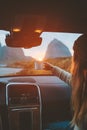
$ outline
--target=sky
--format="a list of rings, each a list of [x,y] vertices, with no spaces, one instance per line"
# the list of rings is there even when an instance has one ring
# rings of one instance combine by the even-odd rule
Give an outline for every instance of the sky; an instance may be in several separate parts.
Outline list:
[[[49,32],[44,32],[39,36],[42,37],[42,42],[40,46],[35,47],[27,49],[24,49],[23,47],[24,54],[27,56],[31,56],[36,59],[38,60],[42,60],[44,58],[45,54],[45,53],[47,49],[48,44],[54,39],[55,39],[55,38],[59,40],[68,47],[72,55],[73,53],[72,49],[74,41],[82,34],[70,33],[63,33]],[[6,45],[5,40],[6,34],[10,34],[9,31],[0,30],[0,42],[2,46]]]
[[[33,57],[37,59],[38,57],[39,60],[44,58],[45,54],[45,53],[47,49],[48,44],[54,39],[56,38],[57,39],[64,43],[69,49],[72,55],[73,53],[72,49],[74,41],[82,34],[67,33],[61,33],[47,32],[43,32],[40,37],[44,38],[42,40],[42,41],[41,45],[37,47],[34,47],[30,49],[25,50],[24,48],[25,54],[26,55],[32,56],[33,54]]]

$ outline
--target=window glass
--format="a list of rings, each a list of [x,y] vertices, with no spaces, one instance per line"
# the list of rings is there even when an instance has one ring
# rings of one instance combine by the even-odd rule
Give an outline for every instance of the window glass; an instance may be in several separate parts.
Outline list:
[[[50,71],[44,70],[43,69],[43,62],[49,62],[53,64],[54,65],[59,66],[64,69],[70,72],[71,59],[73,54],[73,49],[72,51],[74,41],[82,34],[71,33],[67,33],[51,32],[43,32],[40,37],[42,37],[42,42],[40,46],[34,47],[28,49],[20,48],[15,48],[7,47],[5,41],[5,35],[10,32],[1,30],[0,33],[0,76],[4,76],[19,75],[50,75],[51,73]]]

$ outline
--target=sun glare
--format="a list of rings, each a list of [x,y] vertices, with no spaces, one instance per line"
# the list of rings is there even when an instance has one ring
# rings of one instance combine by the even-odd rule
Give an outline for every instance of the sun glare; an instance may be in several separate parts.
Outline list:
[[[38,61],[43,61],[43,56],[40,52],[40,54],[36,55],[35,59]]]
[[[40,57],[37,59],[40,61],[44,60]]]
[[[34,58],[39,61],[42,61],[44,57],[45,54],[42,52],[34,53],[34,51],[32,55],[31,56],[29,49],[25,49],[23,48],[24,55],[26,56],[30,56]]]

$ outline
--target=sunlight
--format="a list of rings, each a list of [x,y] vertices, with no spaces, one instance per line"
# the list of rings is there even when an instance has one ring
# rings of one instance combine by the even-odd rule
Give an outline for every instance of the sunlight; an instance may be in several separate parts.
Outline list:
[[[39,57],[38,60],[41,61],[44,59],[41,57]]]
[[[44,57],[45,53],[46,52],[41,51],[43,52],[39,51],[38,52],[36,51],[37,52],[33,51],[33,54],[30,53],[30,49],[26,49],[22,48],[25,56],[30,56],[35,59],[39,61],[42,61]]]
[[[38,61],[43,61],[43,57],[40,53],[39,55],[36,55],[35,59]]]

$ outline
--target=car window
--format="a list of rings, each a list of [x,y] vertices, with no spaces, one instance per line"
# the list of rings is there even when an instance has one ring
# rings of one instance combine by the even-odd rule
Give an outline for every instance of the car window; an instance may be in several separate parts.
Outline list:
[[[59,66],[64,69],[70,72],[71,58],[72,60],[73,51],[72,49],[74,41],[82,34],[71,33],[67,33],[51,32],[44,32],[39,36],[42,37],[42,42],[40,46],[34,47],[28,49],[22,48],[15,48],[7,47],[5,41],[5,35],[10,32],[2,30],[0,32],[0,76],[8,76],[25,75],[49,75],[53,74],[49,71],[45,70],[43,70],[43,62],[49,62],[53,64],[54,65]]]

